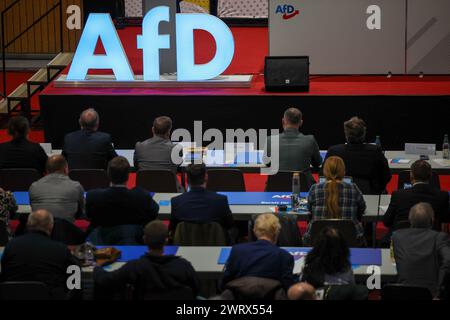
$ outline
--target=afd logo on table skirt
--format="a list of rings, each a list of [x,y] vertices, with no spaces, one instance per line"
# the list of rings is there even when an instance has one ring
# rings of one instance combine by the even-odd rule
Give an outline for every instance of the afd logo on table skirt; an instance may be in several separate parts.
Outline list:
[[[218,76],[225,71],[232,61],[235,47],[232,33],[228,26],[220,19],[212,15],[195,13],[191,14],[176,14],[175,22],[176,38],[177,81],[198,81],[212,79]],[[89,70],[102,69],[112,70],[117,81],[134,81],[135,77],[113,22],[109,14],[96,13],[89,15],[67,77],[71,81],[82,81],[86,79]],[[159,26],[161,22],[170,22],[170,10],[168,6],[160,6],[154,8],[147,13],[143,19],[142,34],[137,37],[137,47],[143,51],[143,81],[160,81],[160,49],[170,49],[170,34],[159,34]],[[206,64],[195,64],[194,57],[194,30],[204,30],[211,34],[216,44],[216,55]],[[99,38],[103,46],[106,54],[96,55],[95,51]]]
[[[283,19],[286,20],[287,20],[291,19],[300,14],[300,10],[294,9],[296,8],[292,5],[285,4],[283,5],[278,5],[276,8],[276,14],[281,14]]]

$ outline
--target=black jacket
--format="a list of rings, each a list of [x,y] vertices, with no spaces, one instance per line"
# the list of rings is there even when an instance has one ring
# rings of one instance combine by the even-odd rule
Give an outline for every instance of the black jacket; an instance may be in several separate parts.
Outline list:
[[[67,160],[70,168],[73,169],[94,169],[92,168],[106,169],[108,162],[113,158],[117,156],[112,141],[111,136],[107,133],[97,131],[79,130],[66,135],[64,139],[64,144],[62,153]]]
[[[369,144],[343,144],[330,147],[326,156],[326,158],[333,156],[338,156],[343,159],[346,167],[346,175],[350,176],[354,179],[354,183],[358,186],[363,194],[379,194],[384,191],[391,178],[391,174],[387,160],[382,152],[381,148],[375,145]]]
[[[401,221],[407,221],[409,218],[409,210],[416,204],[422,202],[430,203],[434,209],[435,215],[435,226],[437,229],[443,219],[448,219],[449,211],[449,193],[437,190],[428,184],[419,183],[408,189],[395,191],[392,195],[388,209],[383,218],[383,222],[386,227],[392,227]]]
[[[109,227],[121,225],[143,225],[157,218],[159,208],[158,204],[154,201],[149,193],[139,188],[130,190],[125,187],[108,187],[110,188],[92,190],[87,193],[85,209],[87,217],[91,220],[91,229],[95,228],[99,226]]]
[[[192,289],[194,295],[197,295],[199,290],[199,281],[195,271],[190,263],[186,260],[180,257],[171,255],[165,256],[158,256],[147,254],[138,259],[130,261],[116,271],[110,272],[105,271],[97,266],[94,270],[94,281],[97,288],[97,286],[103,291],[119,291],[125,288],[126,285],[133,285],[136,299],[144,299],[150,295],[175,290],[182,287],[188,287]]]
[[[51,240],[45,233],[37,232],[32,232],[11,240],[7,245],[4,250],[1,262],[1,267],[2,271],[1,276],[2,281],[37,281],[45,283],[49,288],[53,294],[53,298],[63,298],[64,294],[67,290],[66,282],[68,277],[67,268],[72,265],[78,265],[78,261],[72,255],[65,244]]]
[[[229,206],[227,197],[199,187],[193,187],[190,191],[181,195],[171,199],[171,209],[170,230],[175,232],[178,222],[196,222],[200,223],[217,222],[225,229],[230,229],[233,225],[233,217]]]
[[[41,174],[45,173],[45,168],[47,159],[47,155],[43,149],[39,144],[31,142],[26,139],[19,139],[8,142],[0,144],[0,169],[11,168],[33,168],[37,170]]]

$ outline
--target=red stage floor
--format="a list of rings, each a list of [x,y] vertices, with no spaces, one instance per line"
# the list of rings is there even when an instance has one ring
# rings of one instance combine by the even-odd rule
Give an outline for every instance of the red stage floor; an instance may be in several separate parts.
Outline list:
[[[428,96],[450,95],[450,76],[426,76],[422,78],[415,76],[394,76],[390,78],[383,76],[312,76],[310,92],[301,94],[297,93],[265,93],[264,88],[263,75],[264,59],[268,52],[268,33],[266,27],[236,27],[231,29],[234,35],[236,46],[234,60],[224,74],[254,74],[255,78],[251,88],[237,89],[233,88],[227,89],[144,89],[140,88],[132,89],[78,88],[74,89],[56,88],[51,84],[43,93],[49,95],[181,95],[209,96],[220,95],[251,96],[258,95],[298,95],[321,96],[403,96],[407,95]],[[142,51],[137,49],[136,41],[137,35],[141,33],[141,27],[131,27],[118,31],[135,74],[142,74]],[[196,63],[204,63],[213,57],[215,50],[215,43],[207,32],[196,32],[195,42],[196,46]],[[97,52],[101,53],[104,49],[99,44]]]

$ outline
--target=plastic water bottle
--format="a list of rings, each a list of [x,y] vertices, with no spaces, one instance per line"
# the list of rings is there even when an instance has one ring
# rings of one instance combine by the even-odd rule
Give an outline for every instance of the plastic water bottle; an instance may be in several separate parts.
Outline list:
[[[449,141],[448,134],[445,134],[443,144],[443,149],[442,147],[443,153],[443,159],[450,159],[450,146]]]
[[[95,261],[94,252],[94,248],[92,244],[90,243],[86,243],[85,246],[85,264],[86,266],[90,266],[94,265]]]
[[[298,206],[298,199],[300,192],[300,176],[299,172],[295,172],[293,173],[292,182],[292,189],[291,202],[292,210],[295,210]]]
[[[378,146],[383,152],[384,155],[384,152],[382,148],[381,141],[381,140],[380,136],[376,136],[376,138],[374,144]]]

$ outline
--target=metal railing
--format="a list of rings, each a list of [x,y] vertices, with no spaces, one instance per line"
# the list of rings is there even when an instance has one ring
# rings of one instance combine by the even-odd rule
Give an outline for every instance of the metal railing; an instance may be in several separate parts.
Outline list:
[[[17,34],[12,36],[11,40],[6,39],[7,32],[6,31],[7,25],[5,20],[6,14],[15,8],[19,4],[23,1],[21,0],[15,0],[10,4],[0,13],[1,33],[1,47],[2,59],[3,93],[0,93],[5,99],[7,95],[7,82],[6,59],[6,52],[8,48],[18,40],[25,34],[39,23],[45,18],[58,9],[59,13],[60,41],[60,52],[62,52],[64,47],[63,24],[63,19],[62,0],[60,0],[52,6],[44,13],[23,30],[22,30]],[[33,17],[34,20],[34,14]]]

